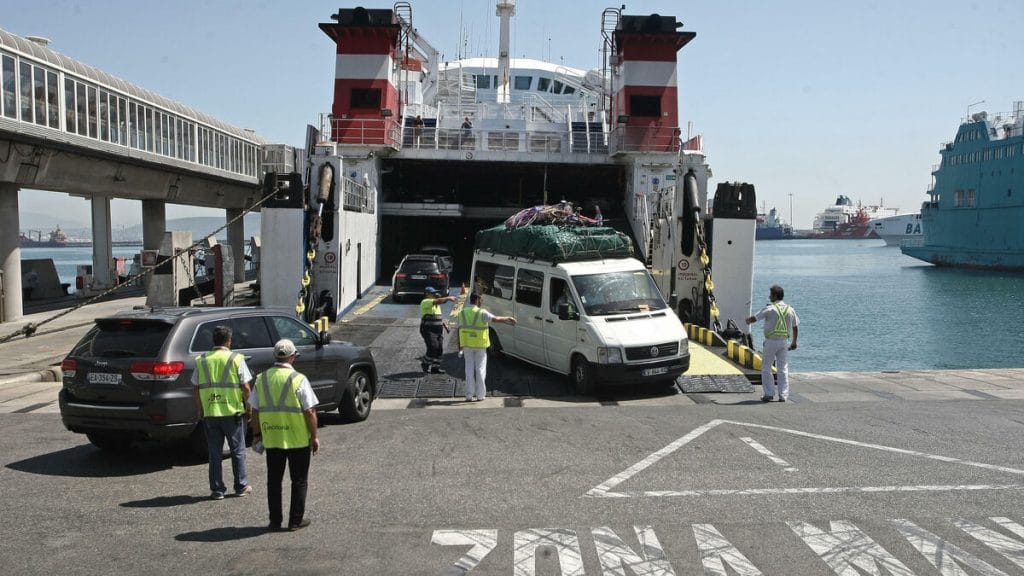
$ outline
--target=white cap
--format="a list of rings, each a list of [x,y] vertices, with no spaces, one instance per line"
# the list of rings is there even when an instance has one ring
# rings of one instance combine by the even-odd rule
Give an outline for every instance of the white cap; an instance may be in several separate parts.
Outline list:
[[[274,345],[274,357],[278,360],[284,360],[296,354],[296,348],[293,342],[288,339],[281,339]]]

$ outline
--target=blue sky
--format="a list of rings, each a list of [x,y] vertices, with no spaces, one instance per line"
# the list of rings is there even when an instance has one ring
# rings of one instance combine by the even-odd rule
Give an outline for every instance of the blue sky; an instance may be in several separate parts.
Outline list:
[[[940,143],[951,139],[971,103],[986,101],[970,111],[1009,112],[1014,100],[1024,100],[1024,75],[1017,69],[1024,50],[1024,3],[1017,0],[899,0],[655,1],[627,1],[625,13],[674,15],[698,35],[679,55],[680,121],[703,133],[715,183],[722,181],[753,182],[759,198],[789,221],[791,193],[796,227],[809,228],[814,215],[842,193],[870,205],[880,202],[912,212],[923,201]],[[249,128],[274,141],[301,145],[306,125],[330,109],[334,74],[334,45],[316,26],[343,5],[337,2],[109,0],[100,2],[42,0],[5,11],[0,27],[16,34],[47,36],[53,49],[236,125]],[[595,68],[599,61],[601,11],[616,4],[586,0],[519,0],[513,24],[513,55],[545,58],[582,68]],[[495,55],[498,33],[493,0],[412,0],[414,25],[437,48],[453,60],[462,41],[468,55]],[[83,201],[62,195],[22,193],[22,211],[53,211],[54,200],[75,210],[87,209]],[[114,204],[115,226],[139,221],[138,203],[122,201]],[[168,207],[168,217],[210,213],[191,209]],[[388,9],[390,1],[363,6]]]

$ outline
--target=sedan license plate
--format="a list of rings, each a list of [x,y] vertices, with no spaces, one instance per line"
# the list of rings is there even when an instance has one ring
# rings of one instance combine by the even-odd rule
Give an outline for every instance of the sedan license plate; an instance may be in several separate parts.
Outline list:
[[[427,276],[425,275],[417,275],[413,274],[415,275],[411,275],[411,278],[415,280],[423,280],[427,279]]]
[[[642,370],[641,375],[644,376],[651,376],[665,374],[668,372],[668,367],[660,367],[647,369]]]
[[[122,383],[122,375],[119,373],[107,373],[91,372],[87,374],[87,381],[92,384],[99,384],[118,385]]]

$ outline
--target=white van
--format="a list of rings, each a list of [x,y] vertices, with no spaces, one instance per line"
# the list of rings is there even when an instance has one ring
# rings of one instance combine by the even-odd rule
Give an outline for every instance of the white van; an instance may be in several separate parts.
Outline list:
[[[577,394],[590,394],[595,384],[621,385],[651,382],[670,382],[688,369],[690,360],[686,333],[677,316],[670,310],[644,265],[636,259],[624,258],[569,262],[556,264],[477,250],[474,255],[472,273],[473,289],[483,296],[483,307],[496,315],[516,317],[516,325],[492,324],[490,335],[492,349],[559,373],[571,375]]]

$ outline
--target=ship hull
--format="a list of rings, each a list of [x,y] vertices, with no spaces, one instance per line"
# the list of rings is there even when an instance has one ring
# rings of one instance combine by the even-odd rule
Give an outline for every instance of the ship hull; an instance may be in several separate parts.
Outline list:
[[[941,267],[965,268],[1015,272],[1024,272],[1024,251],[1017,251],[995,252],[984,250],[972,250],[954,247],[936,246],[908,246],[904,245],[901,250],[904,254]]]
[[[776,240],[790,238],[792,234],[787,234],[783,228],[756,228],[755,237],[756,240]]]

